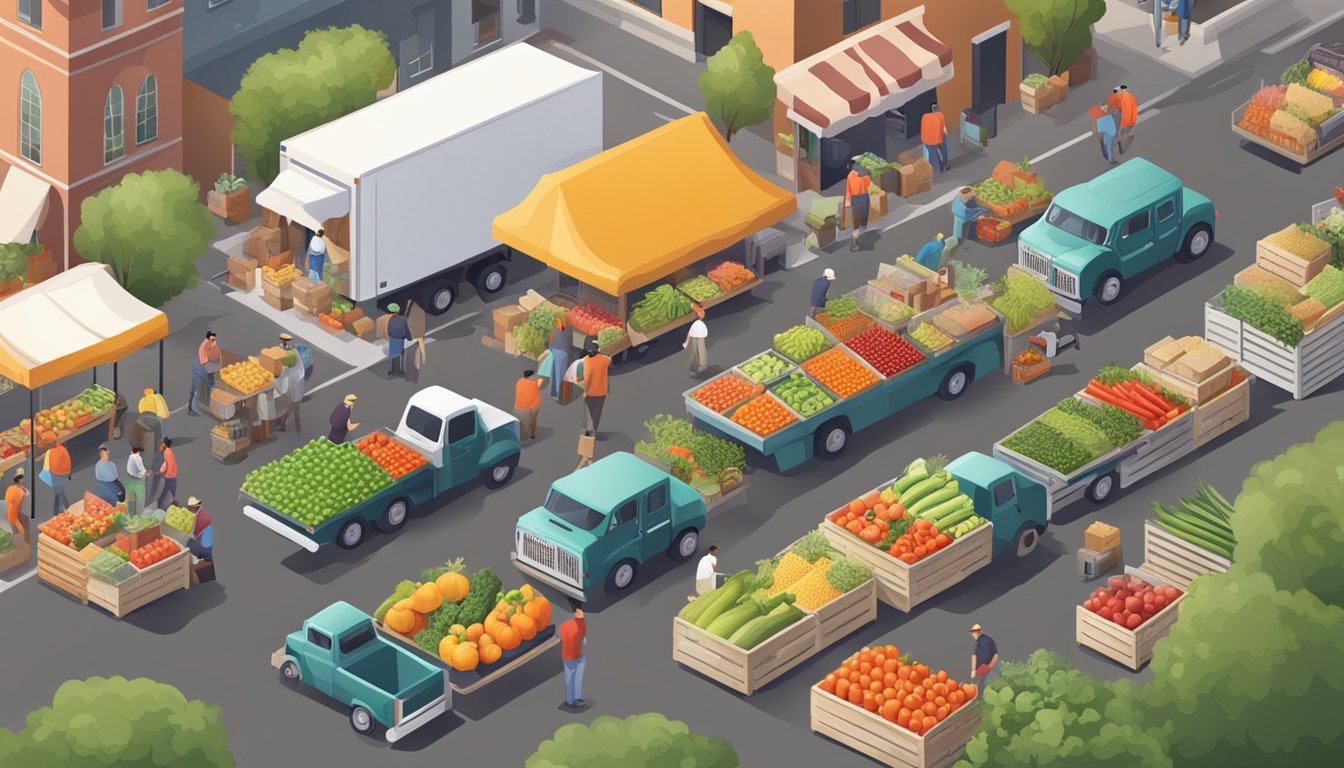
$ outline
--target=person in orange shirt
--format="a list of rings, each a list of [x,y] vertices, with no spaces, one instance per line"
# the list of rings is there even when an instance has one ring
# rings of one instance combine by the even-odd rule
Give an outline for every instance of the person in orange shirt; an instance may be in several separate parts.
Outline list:
[[[7,520],[12,532],[18,535],[26,546],[29,540],[27,524],[22,514],[23,503],[29,492],[24,483],[24,471],[21,467],[16,470],[11,485],[6,489],[5,498]]]
[[[68,449],[59,441],[45,454],[43,473],[41,479],[53,489],[53,516],[63,513],[69,505],[65,492],[65,487],[72,475],[72,462]]]
[[[924,146],[926,160],[932,164],[936,161],[941,173],[950,170],[947,141],[948,132],[944,115],[939,110],[939,106],[935,103],[930,106],[930,111],[921,118],[921,140]]]
[[[1130,92],[1125,84],[1121,84],[1116,90],[1117,101],[1120,112],[1120,125],[1117,144],[1120,154],[1124,154],[1132,143],[1133,137],[1133,130],[1137,123],[1139,114],[1139,107],[1136,97]]]
[[[529,369],[524,371],[522,377],[516,382],[515,395],[514,415],[520,421],[520,439],[535,439],[535,435],[541,399],[540,392],[545,383],[544,379],[534,378],[535,371]]]
[[[868,221],[870,202],[868,192],[872,179],[858,162],[856,157],[847,162],[848,174],[845,184],[845,206],[851,209],[852,225],[850,251],[859,251],[858,238],[866,229]]]
[[[580,361],[581,371],[581,378],[584,388],[585,420],[585,433],[596,435],[599,427],[603,406],[608,393],[608,372],[612,359],[608,356],[600,353],[596,341],[590,340],[585,349],[585,358]]]
[[[574,617],[563,623],[559,628],[562,662],[564,672],[565,694],[564,709],[572,709],[583,706],[585,702],[582,691],[582,685],[586,659],[586,623],[581,603],[570,597],[568,603]]]
[[[172,447],[172,439],[164,438],[160,446],[161,465],[157,470],[162,479],[159,490],[155,498],[158,508],[163,509],[177,501],[175,495],[177,484],[178,467]]]

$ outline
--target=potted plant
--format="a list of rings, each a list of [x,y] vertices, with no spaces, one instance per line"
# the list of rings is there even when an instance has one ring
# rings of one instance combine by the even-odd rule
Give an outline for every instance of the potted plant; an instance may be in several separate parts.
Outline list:
[[[1005,6],[1017,16],[1023,43],[1036,59],[1046,67],[1049,75],[1062,75],[1069,72],[1069,86],[1079,86],[1095,77],[1096,52],[1092,45],[1092,26],[1105,15],[1107,8],[1105,0],[1005,0]]]
[[[0,298],[6,297],[16,292],[22,288],[26,271],[26,259],[22,252],[22,245],[15,243],[0,244]]]
[[[244,221],[250,216],[250,203],[246,179],[223,171],[216,181],[213,189],[207,193],[207,206],[211,212],[235,223]]]
[[[24,284],[31,286],[55,275],[57,270],[55,261],[49,249],[41,243],[32,243],[28,244],[13,244],[16,254],[14,265],[13,278],[19,282],[21,288]]]

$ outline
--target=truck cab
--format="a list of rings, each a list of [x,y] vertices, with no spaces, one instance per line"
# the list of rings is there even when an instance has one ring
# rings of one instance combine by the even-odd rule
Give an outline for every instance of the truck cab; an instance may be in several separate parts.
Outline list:
[[[521,449],[519,421],[510,414],[478,399],[465,397],[440,386],[430,386],[412,396],[395,431],[396,437],[422,453],[437,470],[436,491],[441,492],[484,475],[485,485],[496,489],[508,482],[517,466]]]
[[[283,647],[272,654],[272,664],[285,682],[305,684],[348,707],[351,728],[363,735],[369,735],[380,725],[386,729],[385,740],[395,742],[449,709],[451,695],[447,677],[443,671],[377,635],[371,617],[346,602],[336,602],[303,622],[302,629],[287,636]]]
[[[1011,550],[1020,556],[1030,553],[1035,547],[1047,524],[1049,499],[1045,488],[998,459],[976,452],[970,452],[947,464],[946,470],[956,480],[961,491],[971,498],[977,514],[989,520],[994,526],[993,555],[998,556]]]
[[[707,520],[706,500],[692,487],[629,453],[617,452],[553,482],[543,505],[523,515],[517,522],[512,560],[517,568],[532,577],[582,601],[593,594],[597,584],[604,584],[608,592],[624,591],[634,583],[639,566],[664,552],[678,562],[690,559],[698,551],[699,535]]]
[[[1127,281],[1143,272],[1165,262],[1178,253],[1195,260],[1207,253],[1213,243],[1216,214],[1209,198],[1183,185],[1179,178],[1142,158],[1134,158],[1086,183],[1063,190],[1053,200],[1045,215],[1022,233],[1018,242],[1018,264],[1044,282],[1056,295],[1061,307],[1079,313],[1085,301],[1094,298],[1102,305],[1111,305],[1123,295]]]

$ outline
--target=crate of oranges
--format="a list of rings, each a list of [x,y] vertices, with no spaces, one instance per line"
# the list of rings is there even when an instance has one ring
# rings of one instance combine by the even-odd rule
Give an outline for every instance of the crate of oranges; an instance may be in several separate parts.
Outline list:
[[[795,422],[797,418],[780,400],[767,391],[755,397],[736,409],[731,416],[732,421],[746,428],[758,436],[766,437]]]
[[[272,385],[275,381],[275,377],[256,363],[246,360],[223,367],[220,372],[221,380],[230,387],[245,396],[258,392]]]
[[[843,347],[835,347],[807,361],[802,365],[805,371],[830,391],[842,398],[849,398],[878,383],[879,377],[866,365],[857,359]]]
[[[161,536],[150,543],[133,550],[129,555],[129,561],[139,571],[144,571],[161,562],[168,559],[182,551],[181,547],[176,542],[169,538]]]
[[[361,452],[372,459],[385,471],[394,478],[400,478],[419,469],[427,464],[427,460],[420,454],[381,432],[376,432],[357,441],[356,446]]]
[[[763,385],[749,381],[734,373],[728,372],[717,377],[693,391],[689,397],[717,413],[724,413],[751,397],[763,391]]]

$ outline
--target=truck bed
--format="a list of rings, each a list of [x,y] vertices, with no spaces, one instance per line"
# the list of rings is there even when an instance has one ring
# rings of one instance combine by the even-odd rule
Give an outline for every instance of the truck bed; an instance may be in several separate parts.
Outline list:
[[[343,670],[349,674],[394,698],[403,699],[414,695],[428,681],[439,676],[437,672],[427,666],[408,652],[391,645],[388,641],[379,638],[374,640],[378,647]],[[437,692],[421,702],[408,702],[407,712],[412,712],[437,697]]]
[[[1298,153],[1287,147],[1278,144],[1243,128],[1239,124],[1250,103],[1249,99],[1232,112],[1231,130],[1242,139],[1267,149],[1304,166],[1309,164],[1344,144],[1344,133],[1341,133],[1323,144],[1316,142],[1306,148],[1305,153]]]

